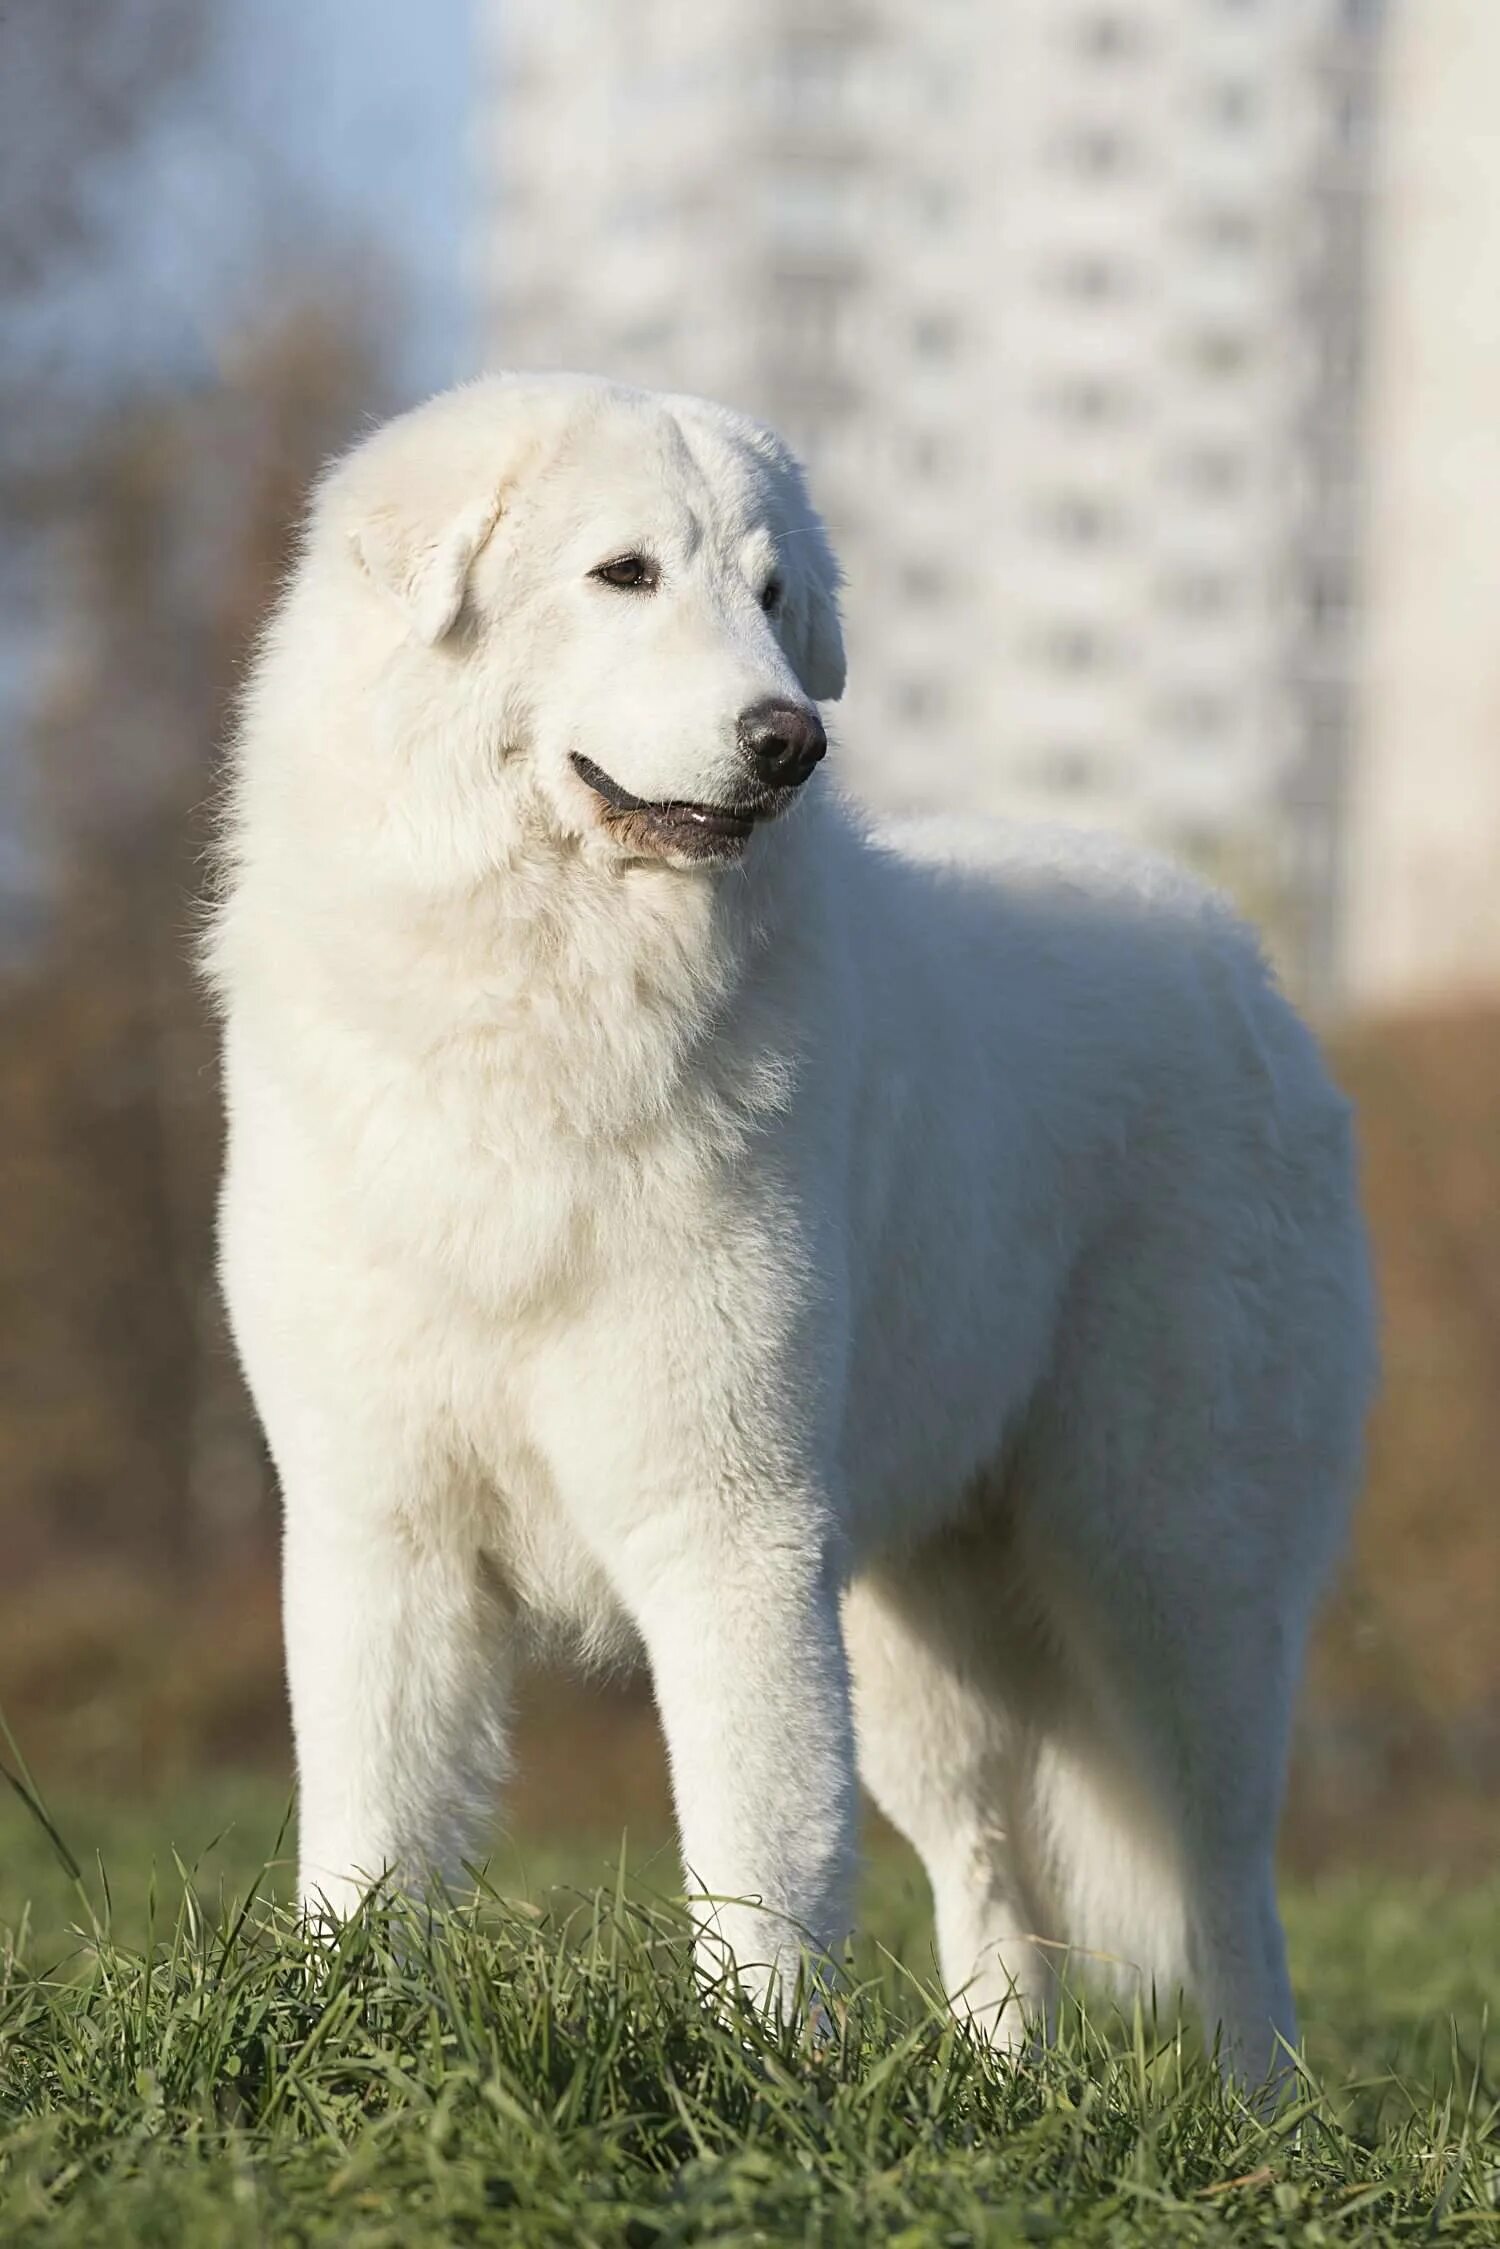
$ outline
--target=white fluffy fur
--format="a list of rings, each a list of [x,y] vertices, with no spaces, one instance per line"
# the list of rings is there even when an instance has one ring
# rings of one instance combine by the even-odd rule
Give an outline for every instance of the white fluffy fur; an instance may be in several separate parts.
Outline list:
[[[578,749],[641,797],[726,801],[746,780],[734,721],[759,696],[832,697],[842,685],[833,564],[795,465],[769,434],[720,408],[571,378],[491,378],[377,431],[328,476],[244,707],[211,968],[223,1004],[230,1136],[221,1254],[235,1331],[285,1490],[286,1639],[301,1777],[302,1891],[344,1909],[374,1875],[453,1871],[503,1769],[514,1667],[544,1641],[598,1656],[645,1650],[669,1746],[686,1868],[705,1897],[699,1925],[766,1994],[808,1939],[836,1949],[848,1927],[858,1771],[931,1872],[945,1978],[1003,2042],[1045,2011],[1062,1942],[1192,1995],[1242,2069],[1259,2077],[1294,2029],[1271,1867],[1289,1724],[1309,1618],[1344,1525],[1372,1373],[1371,1310],[1346,1108],[1248,936],[1216,899],[1164,865],[1077,835],[932,827],[868,834],[823,770],[732,867],[633,856],[567,763]],[[661,561],[657,592],[622,596],[587,574],[627,548]],[[787,587],[774,619],[758,598],[773,566]]]

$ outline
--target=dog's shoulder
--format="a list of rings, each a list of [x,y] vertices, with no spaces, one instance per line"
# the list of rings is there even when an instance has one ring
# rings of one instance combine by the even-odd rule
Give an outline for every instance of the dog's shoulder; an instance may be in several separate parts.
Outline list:
[[[1004,1031],[1023,1043],[1051,1047],[1061,1038],[1156,1078],[1163,1069],[1192,1087],[1256,1082],[1282,1112],[1343,1112],[1314,1038],[1288,1000],[1257,932],[1214,886],[1159,852],[1103,831],[980,817],[904,819],[877,824],[869,839],[902,920],[928,922],[952,957],[986,961]]]

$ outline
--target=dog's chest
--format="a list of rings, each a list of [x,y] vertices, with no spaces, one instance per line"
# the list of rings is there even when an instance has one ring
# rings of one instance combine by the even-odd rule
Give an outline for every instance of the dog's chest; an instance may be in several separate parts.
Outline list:
[[[414,1291],[437,1311],[449,1303],[454,1319],[479,1318],[492,1335],[526,1316],[557,1316],[568,1298],[589,1286],[597,1261],[600,1213],[610,1201],[609,1167],[580,1160],[580,1153],[541,1133],[524,1142],[485,1115],[460,1115],[432,1100],[396,1098],[377,1105],[368,1119],[346,1178],[346,1198],[372,1250],[408,1272]]]
[[[415,1073],[372,1090],[348,1132],[325,1151],[342,1200],[372,1260],[403,1275],[414,1313],[429,1333],[450,1326],[486,1357],[514,1362],[533,1340],[556,1341],[602,1293],[633,1293],[632,1274],[661,1269],[690,1237],[697,1261],[713,1251],[728,1180],[743,1166],[743,1139],[722,1104],[684,1087],[664,1114],[636,1121],[632,1129],[557,1116],[555,1102],[531,1097],[513,1082],[457,1083],[437,1070],[424,1079]]]

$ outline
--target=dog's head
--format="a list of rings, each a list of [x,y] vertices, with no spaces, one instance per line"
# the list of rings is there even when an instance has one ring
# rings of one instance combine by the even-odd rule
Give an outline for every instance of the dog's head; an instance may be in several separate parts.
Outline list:
[[[339,617],[378,651],[383,728],[421,759],[440,761],[467,803],[497,785],[591,853],[695,864],[739,858],[756,829],[792,803],[827,747],[817,704],[840,693],[845,679],[834,561],[795,460],[767,429],[705,400],[634,392],[580,378],[492,377],[448,394],[384,426],[333,469],[313,511],[309,565],[344,577]]]

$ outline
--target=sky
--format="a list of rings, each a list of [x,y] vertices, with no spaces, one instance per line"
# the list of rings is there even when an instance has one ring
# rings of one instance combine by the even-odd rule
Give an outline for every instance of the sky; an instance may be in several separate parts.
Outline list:
[[[416,398],[472,370],[479,344],[467,286],[479,235],[475,169],[473,0],[204,0],[213,35],[201,68],[168,99],[137,144],[89,184],[95,246],[88,259],[8,320],[17,346],[44,359],[57,381],[92,401],[162,380],[190,383],[211,376],[223,334],[254,312],[268,262],[371,255],[393,280],[401,332],[391,338],[390,369],[396,389]],[[22,940],[36,910],[20,774],[0,741],[0,946]],[[0,734],[10,738],[43,621],[23,582],[19,599],[0,619]]]
[[[402,371],[421,387],[435,387],[467,369],[475,352],[465,284],[475,245],[472,0],[235,0],[227,11],[215,73],[217,100],[245,135],[241,191],[280,193],[379,243],[410,293],[413,318]]]
[[[269,265],[371,254],[394,275],[407,316],[393,356],[396,376],[418,388],[438,386],[469,367],[476,348],[465,288],[477,241],[474,150],[472,0],[214,0],[206,53],[189,78],[171,89],[124,155],[78,183],[91,219],[91,250],[9,320],[19,348],[40,347],[59,381],[102,394],[210,365],[217,337],[253,306]]]

